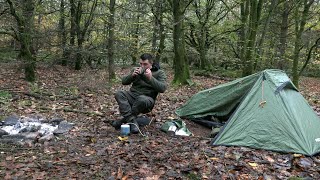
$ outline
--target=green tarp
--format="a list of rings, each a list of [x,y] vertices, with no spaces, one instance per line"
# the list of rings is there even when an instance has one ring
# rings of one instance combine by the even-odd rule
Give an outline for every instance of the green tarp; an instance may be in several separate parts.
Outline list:
[[[267,70],[206,90],[199,92],[189,99],[183,106],[176,110],[176,114],[181,117],[192,118],[198,118],[210,115],[217,117],[222,116],[229,116],[228,120],[220,132],[215,138],[211,144],[215,145],[242,146],[284,152],[290,152],[299,153],[307,155],[313,155],[320,152],[320,119],[298,91],[285,73],[279,70]]]

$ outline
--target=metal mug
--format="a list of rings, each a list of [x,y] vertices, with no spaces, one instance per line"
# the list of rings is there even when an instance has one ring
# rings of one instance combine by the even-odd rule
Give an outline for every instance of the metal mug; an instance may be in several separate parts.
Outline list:
[[[122,136],[128,136],[130,133],[130,125],[128,124],[123,124],[125,125],[121,125],[121,129],[120,132]]]

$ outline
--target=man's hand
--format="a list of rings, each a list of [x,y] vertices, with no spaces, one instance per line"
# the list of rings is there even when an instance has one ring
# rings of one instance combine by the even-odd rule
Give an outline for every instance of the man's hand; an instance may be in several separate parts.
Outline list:
[[[139,67],[137,68],[136,68],[132,74],[133,78],[134,77],[141,73],[141,68]]]
[[[150,69],[146,69],[145,72],[144,76],[145,75],[150,81],[152,77],[152,73]]]

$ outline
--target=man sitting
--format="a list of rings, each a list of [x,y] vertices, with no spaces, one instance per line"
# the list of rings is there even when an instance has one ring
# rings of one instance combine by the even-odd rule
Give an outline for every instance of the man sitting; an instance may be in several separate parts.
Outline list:
[[[134,124],[130,124],[131,133],[139,133],[139,126],[136,120],[137,115],[141,113],[148,113],[153,109],[155,102],[158,93],[164,93],[167,87],[166,80],[166,75],[164,71],[160,69],[159,65],[153,62],[153,58],[151,54],[146,54],[140,55],[140,67],[135,68],[131,71],[129,75],[122,77],[122,85],[132,85],[129,91],[120,90],[115,93],[115,98],[119,106],[120,114],[124,117],[120,120],[115,121],[111,124],[117,129],[124,123],[130,122]]]

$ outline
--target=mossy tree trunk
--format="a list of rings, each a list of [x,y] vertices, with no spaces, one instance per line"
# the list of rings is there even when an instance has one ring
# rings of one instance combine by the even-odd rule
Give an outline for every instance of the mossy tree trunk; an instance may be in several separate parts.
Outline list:
[[[75,70],[81,70],[82,66],[82,62],[83,58],[82,54],[83,50],[83,41],[82,39],[78,39],[77,49],[76,54],[75,66]]]
[[[109,76],[109,80],[110,82],[114,80],[116,77],[115,72],[114,55],[114,36],[115,18],[115,5],[116,1],[114,0],[110,0],[109,9],[110,13],[109,18],[108,36],[109,34],[108,41],[108,58],[109,64],[108,68]]]
[[[213,67],[209,60],[208,60],[206,56],[211,42],[208,41],[208,24],[212,9],[213,9],[215,5],[215,1],[213,0],[207,0],[205,1],[205,5],[204,9],[201,5],[201,1],[199,0],[195,0],[193,4],[195,8],[195,10],[198,20],[199,29],[197,35],[197,40],[198,44],[197,44],[196,48],[200,55],[200,69],[204,69],[211,70]]]
[[[165,35],[163,22],[164,4],[164,0],[156,0],[154,6],[154,8],[152,8],[154,16],[154,25],[153,29],[152,46],[152,52],[155,56],[155,60],[156,62],[160,62],[161,56],[161,54],[164,48]]]
[[[271,0],[270,4],[269,5],[266,17],[261,19],[261,25],[262,27],[259,40],[257,40],[257,46],[255,54],[254,65],[254,70],[263,68],[263,63],[265,58],[264,57],[263,59],[265,50],[264,46],[264,43],[267,36],[267,33],[270,32],[270,25],[271,19],[273,16],[275,9],[278,8],[279,0]]]
[[[247,28],[246,28],[248,25],[249,5],[249,0],[245,0],[247,1],[242,1],[240,5],[240,12],[241,24],[239,36],[239,41],[240,57],[242,64],[243,67],[246,62],[245,60],[245,56],[247,41]]]
[[[36,79],[36,75],[35,71],[36,65],[35,53],[33,47],[33,37],[34,25],[33,27],[34,20],[34,16],[35,4],[33,0],[25,0],[19,1],[19,5],[20,6],[15,6],[18,2],[14,2],[11,0],[7,0],[8,5],[9,3],[10,11],[11,15],[15,18],[16,22],[17,22],[18,30],[16,33],[16,37],[19,41],[21,46],[20,49],[19,58],[24,62],[25,78],[26,80],[30,82],[34,82]]]
[[[191,46],[195,48],[199,54],[200,59],[198,65],[199,63],[199,68],[203,70],[211,70],[213,69],[213,65],[209,60],[207,57],[207,53],[210,47],[213,43],[212,39],[214,39],[209,36],[209,20],[214,23],[217,24],[222,18],[218,15],[215,17],[211,18],[212,14],[212,11],[215,6],[216,1],[212,0],[200,1],[202,0],[194,0],[192,4],[193,4],[193,8],[196,16],[197,18],[197,23],[195,23],[189,22],[189,32],[186,37],[187,37],[187,41],[186,42]],[[223,12],[218,12],[221,13]]]
[[[67,39],[67,35],[65,25],[65,0],[60,0],[60,12],[59,29],[60,37],[62,53],[62,59],[61,64],[64,66],[68,65],[67,64],[67,54],[68,56],[66,49]]]
[[[74,51],[76,36],[76,8],[77,8],[75,0],[69,0],[70,8],[70,36],[69,45],[66,50],[66,55],[67,59],[74,59]]]
[[[302,34],[304,31],[309,12],[311,6],[314,2],[314,0],[303,0],[301,4],[297,5],[296,4],[295,13],[295,35],[294,52],[293,57],[292,76],[292,80],[296,87],[298,88],[299,86],[299,68],[298,70],[300,52],[302,45]],[[300,14],[300,8],[302,5],[303,10]]]
[[[165,47],[165,43],[166,35],[164,27],[165,27],[163,23],[161,23],[160,26],[160,36],[159,47],[156,54],[156,62],[160,62],[161,56],[163,51]],[[163,17],[162,15],[161,20]]]
[[[287,46],[287,42],[289,26],[288,24],[289,24],[289,3],[287,0],[283,0],[281,10],[282,8],[281,22],[280,33],[278,51],[278,57],[277,68],[283,70],[287,68],[286,51]]]
[[[246,1],[242,1],[240,9],[241,19],[240,42],[239,41],[240,49],[240,56],[242,63],[242,75],[245,76],[252,74],[254,70],[254,60],[255,54],[254,54],[257,46],[256,44],[257,32],[259,24],[262,9],[264,4],[264,0],[244,0]]]
[[[130,56],[131,56],[132,65],[136,65],[138,60],[137,58],[139,51],[139,38],[140,20],[142,8],[142,4],[141,0],[136,0],[137,12],[135,20],[135,25],[132,34],[133,43],[132,46],[132,52]]]
[[[89,4],[84,5],[84,1],[79,0],[77,2],[75,14],[75,18],[71,18],[75,20],[75,24],[77,39],[78,43],[76,44],[78,45],[77,49],[75,65],[75,70],[79,70],[82,68],[83,56],[83,44],[89,28],[93,20],[95,11],[97,6],[97,0],[90,1],[86,2]],[[84,13],[84,7],[90,8],[89,9],[89,13]]]
[[[245,44],[246,42],[245,49],[245,53],[242,60],[243,64],[242,74],[245,76],[252,74],[254,69],[254,58],[252,58],[256,56],[254,54],[256,47],[256,39],[259,22],[261,14],[262,7],[264,2],[264,0],[246,0],[250,2],[249,3],[249,22],[247,28],[247,35],[245,39]],[[244,10],[247,11],[248,11],[248,10]]]
[[[171,3],[173,12],[174,26],[173,32],[174,50],[174,75],[173,84],[180,85],[184,84],[188,84],[188,82],[190,78],[190,74],[189,70],[188,61],[186,57],[185,44],[184,23],[184,14],[187,7],[191,2],[191,0],[188,4],[185,0],[172,0]]]

